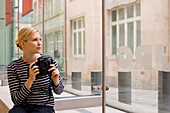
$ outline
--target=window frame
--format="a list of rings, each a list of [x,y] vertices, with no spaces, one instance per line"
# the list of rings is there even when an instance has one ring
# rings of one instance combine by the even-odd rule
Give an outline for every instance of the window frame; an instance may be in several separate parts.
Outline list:
[[[115,26],[116,26],[116,50],[120,47],[119,44],[120,39],[119,34],[120,34],[119,31],[119,26],[122,24],[124,24],[124,37],[125,35],[124,40],[125,42],[124,43],[125,45],[123,46],[128,46],[128,23],[131,23],[132,21],[133,25],[133,36],[134,40],[133,38],[134,43],[133,44],[133,48],[132,53],[133,51],[133,57],[135,54],[135,50],[137,47],[137,22],[140,22],[141,25],[141,3],[139,2],[135,3],[134,3],[126,5],[119,7],[113,8],[110,12],[110,34],[111,42],[110,40],[111,44],[111,57],[112,55],[115,59],[115,55],[118,53],[114,54],[113,53],[113,42],[112,44],[113,39],[112,34],[113,36],[112,31],[112,27]],[[132,6],[133,4],[133,11],[134,15],[133,13],[134,16],[130,18],[127,18],[127,8],[128,6]],[[119,9],[121,9],[124,8],[124,19],[119,20]],[[136,9],[137,11],[136,7],[139,3],[140,5],[140,14],[139,16],[135,15],[137,14],[136,11],[137,13]],[[115,11],[116,11],[116,21],[112,21],[112,12]],[[140,37],[140,43],[141,41],[141,35]],[[140,25],[140,29],[141,31],[141,27]]]
[[[84,43],[85,39],[85,28],[84,21],[84,17],[80,17],[80,18],[75,19],[71,21],[72,25],[71,30],[72,28],[72,55],[78,57],[84,57],[85,53],[85,41]],[[78,44],[79,46],[79,40],[78,42],[79,38],[78,36],[79,32],[81,32],[81,53],[77,52],[79,51]],[[74,33],[76,33],[76,54],[74,50],[75,49],[74,46],[75,46],[74,41]],[[78,28],[78,23],[79,19],[81,22],[81,28]],[[76,29],[74,29],[74,22],[76,22]]]

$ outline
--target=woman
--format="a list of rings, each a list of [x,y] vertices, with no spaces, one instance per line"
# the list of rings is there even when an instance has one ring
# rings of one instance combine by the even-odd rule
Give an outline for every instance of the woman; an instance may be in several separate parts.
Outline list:
[[[30,27],[26,27],[22,29],[21,29],[19,33],[18,34],[18,39],[16,40],[16,44],[23,52],[23,56],[21,57],[17,60],[12,61],[8,66],[7,72],[8,76],[8,80],[11,97],[12,100],[14,104],[14,107],[8,112],[11,113],[53,113],[54,111],[54,98],[52,93],[52,89],[56,94],[61,94],[63,91],[64,87],[62,83],[61,79],[59,75],[58,67],[55,60],[50,56],[40,54],[41,50],[42,43],[41,42],[41,37],[39,31],[34,28]],[[40,72],[40,67],[37,65],[38,59],[42,57],[45,58],[50,59],[50,67],[48,70],[49,74],[43,75]]]

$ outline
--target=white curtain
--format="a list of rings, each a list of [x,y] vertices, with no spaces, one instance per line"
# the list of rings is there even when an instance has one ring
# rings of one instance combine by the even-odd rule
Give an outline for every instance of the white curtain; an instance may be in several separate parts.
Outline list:
[[[111,9],[117,6],[122,5],[128,4],[136,1],[137,0],[106,0],[106,9]]]

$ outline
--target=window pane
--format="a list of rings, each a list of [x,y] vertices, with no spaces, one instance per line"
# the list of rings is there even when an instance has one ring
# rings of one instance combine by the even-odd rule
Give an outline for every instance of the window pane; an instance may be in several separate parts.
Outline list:
[[[134,6],[132,5],[130,6],[128,6],[127,9],[127,18],[130,18],[134,16],[134,11],[133,10]]]
[[[85,32],[83,30],[83,54],[85,54]]]
[[[78,29],[82,28],[81,27],[81,20],[78,20]]]
[[[125,31],[124,24],[120,24],[119,27],[119,47],[122,46],[126,45],[125,44]]]
[[[141,14],[141,7],[139,2],[137,5],[136,3],[136,16],[140,16]]]
[[[136,45],[137,47],[141,45],[141,22],[139,21],[138,20],[136,26],[137,30],[136,28],[137,32],[136,30],[137,34],[136,33],[137,37],[136,35],[137,39],[136,42],[137,40]]]
[[[78,53],[81,54],[82,52],[82,41],[81,32],[78,32]]]
[[[115,9],[113,12],[112,10],[112,17],[111,15],[112,19],[112,22],[118,20],[116,18],[118,17],[116,16],[117,14]]]
[[[83,17],[83,27],[82,25],[83,29],[85,27],[84,23],[85,25],[84,19]]]
[[[117,27],[116,26],[112,26],[112,55],[115,55],[116,54],[117,44]]]
[[[133,22],[129,23],[128,24],[128,29],[127,27],[128,31],[128,46],[132,51],[134,54],[134,45],[133,47],[134,41],[134,34],[133,36],[134,32]]]
[[[73,25],[74,31],[76,28],[76,20],[75,22],[74,20]]]
[[[125,19],[124,18],[124,8],[120,8],[122,9],[119,9],[119,20]]]
[[[74,33],[74,54],[77,54],[77,48],[76,50],[77,44],[77,39],[76,41],[77,37],[76,39],[76,33]]]

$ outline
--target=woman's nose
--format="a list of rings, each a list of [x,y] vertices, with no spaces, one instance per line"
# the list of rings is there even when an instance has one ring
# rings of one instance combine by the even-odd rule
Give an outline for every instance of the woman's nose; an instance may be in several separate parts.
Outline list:
[[[40,39],[38,42],[39,45],[42,45],[42,43]]]

